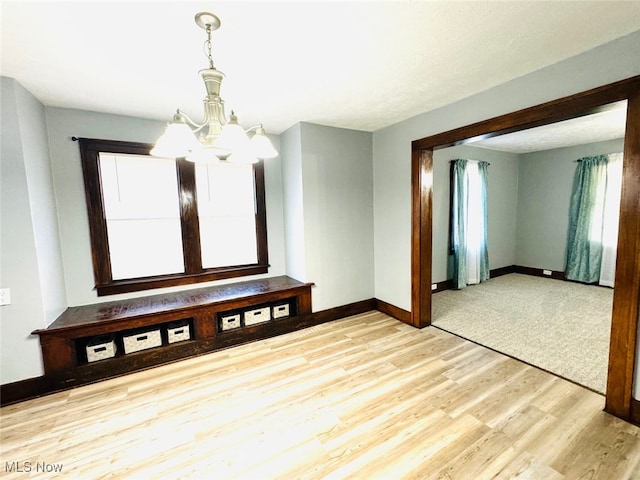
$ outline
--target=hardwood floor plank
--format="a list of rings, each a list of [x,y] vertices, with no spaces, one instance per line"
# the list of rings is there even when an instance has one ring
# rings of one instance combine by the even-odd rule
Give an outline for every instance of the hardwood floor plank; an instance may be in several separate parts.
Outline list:
[[[517,375],[510,379],[505,379],[500,387],[494,391],[475,406],[467,411],[484,422],[489,426],[494,427],[528,402],[527,396],[534,396],[553,380],[543,371],[528,367],[521,374]]]
[[[422,463],[405,474],[405,478],[410,479],[421,479],[436,478],[445,467],[450,463],[452,459],[457,457],[470,446],[486,435],[490,431],[489,427],[480,422],[478,422],[470,428],[457,432],[460,434],[444,447],[434,452],[430,457],[425,459]],[[462,416],[455,420],[470,418],[467,416]]]
[[[536,458],[527,452],[523,452],[504,468],[495,478],[495,480],[532,480],[536,479],[555,480],[562,480],[566,477],[550,467],[539,463]]]
[[[391,462],[384,458],[379,459],[380,464],[374,471],[374,478],[394,478],[407,476],[422,469],[433,469],[432,459],[440,452],[449,450],[451,445],[466,436],[466,442],[470,440],[469,432],[486,433],[488,428],[472,416],[464,415],[457,418],[445,418],[440,428],[433,424],[418,436],[406,439],[395,459]]]
[[[492,479],[507,465],[513,461],[518,453],[504,433],[492,429],[451,460],[446,467],[431,478],[444,479]]]
[[[640,460],[640,447],[637,436],[631,435],[616,428],[616,424],[623,422],[602,412],[598,412],[590,418],[589,422],[583,426],[581,433],[572,444],[564,456],[556,459],[553,463],[554,468],[563,471],[571,478],[624,478],[630,475],[629,464],[620,463],[617,459],[621,458],[630,459],[632,464]]]
[[[67,479],[129,478],[356,479],[388,478],[477,480],[486,478],[555,480],[575,478],[637,480],[640,469],[640,429],[602,412],[603,398],[596,393],[437,329],[417,330],[376,311],[310,328],[1,408],[0,413],[0,467],[3,478],[54,478],[46,472],[18,472],[28,462],[60,463]]]
[[[505,382],[520,374],[526,369],[526,364],[510,362],[503,356],[503,361],[494,364],[493,367],[479,372],[477,376],[470,378],[460,383],[456,382],[457,388],[447,390],[440,396],[436,400],[438,407],[443,409],[453,416],[458,415],[470,408],[481,402],[503,386]]]
[[[401,469],[402,465],[396,462],[395,452],[401,452],[405,442],[432,429],[442,428],[450,423],[451,419],[443,412],[418,403],[410,411],[404,410],[388,415],[383,423],[376,427],[375,431],[363,435],[362,428],[358,433],[357,439],[341,445],[330,451],[331,461],[321,466],[318,478],[371,478],[377,475],[381,465],[388,466],[389,462],[395,463],[397,469]]]

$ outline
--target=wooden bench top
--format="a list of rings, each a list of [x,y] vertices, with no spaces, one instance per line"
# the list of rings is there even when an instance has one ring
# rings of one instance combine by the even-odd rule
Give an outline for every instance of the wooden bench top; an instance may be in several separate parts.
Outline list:
[[[48,328],[35,330],[33,334],[43,334],[114,321],[147,316],[190,309],[197,307],[220,303],[263,294],[301,290],[313,286],[313,283],[304,283],[286,276],[266,278],[168,293],[136,298],[67,308]]]

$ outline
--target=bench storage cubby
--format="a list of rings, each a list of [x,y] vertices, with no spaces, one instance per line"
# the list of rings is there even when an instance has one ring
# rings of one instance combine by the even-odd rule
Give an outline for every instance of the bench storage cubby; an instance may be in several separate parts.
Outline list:
[[[137,331],[127,333],[122,335],[122,338],[125,354],[128,354],[156,347],[162,346],[162,340],[160,330],[157,326],[151,329],[147,328]]]
[[[94,337],[88,342],[85,348],[87,362],[93,362],[114,357],[117,351],[114,337],[110,335],[104,335],[106,336]]]
[[[311,312],[311,283],[303,283],[285,276],[281,276],[117,301],[69,308],[48,327],[32,332],[39,336],[46,379],[51,388],[65,388],[111,377],[231,346],[290,332],[313,324]]]
[[[187,321],[179,321],[177,322],[172,322],[167,325],[167,335],[168,343],[174,343],[189,340],[191,337],[191,333],[190,323]]]

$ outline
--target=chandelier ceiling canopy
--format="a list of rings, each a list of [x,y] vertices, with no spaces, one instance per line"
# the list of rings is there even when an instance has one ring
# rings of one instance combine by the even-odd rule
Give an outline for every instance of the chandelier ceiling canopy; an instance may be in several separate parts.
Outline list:
[[[223,100],[220,96],[220,89],[224,74],[215,68],[212,57],[211,33],[220,27],[221,23],[219,17],[207,12],[201,12],[195,15],[195,23],[205,30],[207,37],[204,44],[209,66],[199,72],[205,85],[206,93],[204,100],[204,120],[200,123],[195,122],[189,117],[178,109],[170,122],[150,153],[155,156],[174,158],[185,158],[190,161],[212,163],[222,160],[232,163],[254,163],[261,159],[275,158],[278,154],[270,142],[262,125],[253,126],[246,130],[238,124],[238,119],[232,110],[227,121]]]

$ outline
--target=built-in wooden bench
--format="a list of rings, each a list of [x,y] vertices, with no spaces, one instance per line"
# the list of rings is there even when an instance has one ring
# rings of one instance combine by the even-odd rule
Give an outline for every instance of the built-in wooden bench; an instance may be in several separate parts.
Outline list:
[[[83,384],[223,348],[296,330],[308,326],[311,313],[311,283],[303,283],[285,276],[275,277],[124,300],[69,308],[47,328],[34,331],[40,338],[45,375],[51,385],[60,388]],[[130,339],[138,333],[142,339],[149,330],[156,334],[159,329],[161,336],[161,345],[126,354],[123,347],[123,337]],[[115,356],[98,360],[88,358],[87,347],[95,343],[96,338],[112,338],[115,345]],[[167,334],[180,331],[179,341],[172,343]],[[268,321],[262,321],[267,310],[271,313]],[[261,323],[251,324],[251,314]],[[181,325],[180,329],[172,329],[176,324]]]

